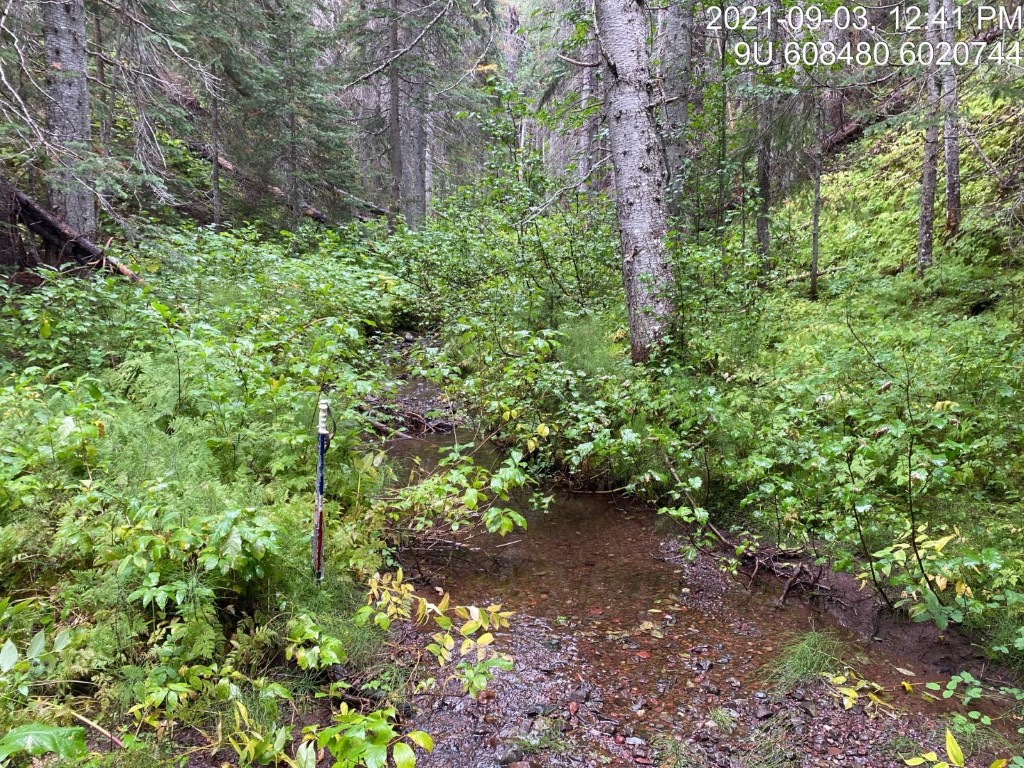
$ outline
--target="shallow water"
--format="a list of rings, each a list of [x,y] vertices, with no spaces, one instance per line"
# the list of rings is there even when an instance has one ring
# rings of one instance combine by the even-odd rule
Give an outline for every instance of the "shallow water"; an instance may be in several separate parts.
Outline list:
[[[515,657],[516,668],[493,681],[493,697],[472,700],[464,696],[423,697],[415,702],[418,713],[409,725],[434,733],[437,749],[420,765],[467,768],[519,763],[537,766],[581,765],[778,766],[858,765],[887,766],[903,764],[896,752],[905,739],[934,747],[941,732],[934,707],[900,688],[902,679],[917,684],[943,676],[920,660],[890,652],[880,644],[847,632],[836,619],[792,598],[780,607],[778,590],[755,585],[753,589],[722,573],[715,560],[705,555],[690,563],[678,555],[678,540],[660,528],[654,512],[619,495],[571,494],[556,488],[549,514],[527,512],[528,528],[503,538],[487,535],[471,539],[461,551],[404,557],[408,570],[465,604],[499,603],[516,612],[510,629],[498,636],[497,648]],[[849,643],[844,659],[863,677],[884,686],[881,698],[901,711],[858,704],[849,711],[820,683],[785,692],[772,691],[767,679],[770,663],[793,637],[813,629],[831,631]],[[438,448],[452,443],[451,435],[393,442],[390,453],[412,475],[433,468]],[[686,759],[668,760],[675,751]]]

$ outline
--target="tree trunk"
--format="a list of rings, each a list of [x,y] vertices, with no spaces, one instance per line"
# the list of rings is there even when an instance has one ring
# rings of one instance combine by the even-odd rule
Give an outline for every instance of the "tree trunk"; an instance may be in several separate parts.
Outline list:
[[[51,208],[59,214],[70,229],[80,235],[90,236],[96,229],[94,195],[81,171],[81,162],[89,152],[91,139],[90,105],[87,78],[86,44],[87,40],[84,0],[48,0],[42,3],[43,31],[47,72],[45,83],[47,112],[47,125],[54,152],[55,169],[52,175],[48,193]]]
[[[821,151],[815,148],[813,156],[813,170],[814,176],[812,216],[812,251],[810,267],[810,282],[809,297],[811,301],[816,301],[818,297],[820,224],[821,194],[821,180],[823,160]]]
[[[617,213],[623,261],[623,272],[634,363],[646,361],[661,340],[672,316],[673,277],[664,245],[667,222],[665,193],[666,179],[665,160],[652,104],[653,87],[647,44],[647,25],[643,5],[637,0],[595,0],[597,29],[605,74],[609,136],[615,180]]]
[[[578,170],[579,178],[578,191],[583,192],[593,188],[593,180],[591,176],[594,170],[594,141],[598,121],[594,115],[587,114],[580,129]],[[581,78],[580,105],[582,110],[590,110],[598,96],[595,67],[582,67]],[[595,62],[598,56],[596,41],[589,39],[585,49],[584,61]]]
[[[427,107],[424,122],[424,149],[423,153],[424,159],[424,201],[423,208],[425,217],[430,217],[434,195],[435,144],[435,116],[433,110],[433,104],[427,93]]]
[[[774,93],[770,92],[762,96],[758,114],[757,161],[757,177],[758,199],[756,222],[757,240],[762,272],[766,278],[771,269],[770,234],[770,218],[772,163],[772,146],[775,100]],[[763,20],[760,25],[760,36],[772,44],[773,61],[769,67],[768,75],[771,80],[763,85],[775,88],[774,75],[777,70],[775,60],[775,27],[768,25],[767,20]],[[774,8],[775,2],[768,4]]]
[[[426,112],[424,108],[424,101],[426,86],[420,74],[415,74],[408,86],[409,93],[406,108],[406,116],[401,134],[402,178],[402,208],[407,226],[414,230],[421,228],[425,222],[426,206]]]
[[[669,182],[668,206],[671,214],[677,217],[683,213],[681,202],[684,196],[686,165],[689,153],[687,143],[693,50],[694,0],[671,0],[664,10],[664,28],[660,54],[664,100],[663,117],[667,167]]]
[[[946,231],[954,235],[959,229],[961,217],[960,174],[958,100],[956,66],[946,66],[943,70],[942,81],[943,93],[945,174],[946,172]],[[943,39],[952,49],[955,42],[956,31],[950,20],[954,18],[955,5],[954,0],[943,0],[943,7],[946,23],[943,32]]]
[[[771,266],[769,220],[770,209],[771,155],[771,99],[765,99],[760,106],[758,122],[757,177],[758,199],[757,203],[756,226],[758,252],[761,262],[762,273],[766,275],[770,272]]]
[[[936,68],[933,64],[928,67],[925,75],[927,94],[927,124],[924,141],[918,236],[917,263],[917,274],[922,277],[933,261],[933,222],[937,175],[939,102],[940,98]],[[928,18],[929,22],[926,26],[928,42],[936,49],[937,37],[933,22],[937,15],[937,0],[928,0]]]
[[[398,58],[390,63],[388,80],[389,92],[388,129],[392,191],[392,211],[401,211],[403,178],[401,109],[401,82]],[[396,58],[400,50],[400,15],[399,0],[390,0],[389,41],[389,55]]]
[[[24,266],[26,261],[26,251],[20,233],[17,216],[17,206],[13,191],[0,187],[0,267],[17,267]]]
[[[220,177],[221,134],[219,98],[219,93],[213,93],[211,97],[211,115],[212,119],[211,130],[211,188],[213,212],[213,223],[215,231],[221,231],[222,226],[223,210]]]

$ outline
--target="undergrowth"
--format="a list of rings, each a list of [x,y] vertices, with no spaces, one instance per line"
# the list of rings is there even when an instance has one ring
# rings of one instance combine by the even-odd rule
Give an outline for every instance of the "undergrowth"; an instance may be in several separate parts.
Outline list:
[[[365,405],[366,395],[391,392],[392,330],[410,319],[411,294],[380,260],[365,253],[360,232],[323,233],[297,257],[294,237],[265,240],[252,228],[226,232],[156,229],[134,258],[147,283],[47,273],[43,286],[26,292],[14,285],[0,296],[0,581],[0,732],[11,732],[13,754],[39,748],[94,765],[142,765],[187,755],[191,729],[202,736],[198,749],[245,764],[313,765],[316,750],[328,749],[345,766],[414,760],[413,748],[430,749],[429,735],[400,732],[394,707],[414,685],[444,685],[453,678],[474,694],[508,661],[490,648],[493,630],[508,623],[503,611],[418,601],[395,567],[390,541],[415,526],[483,524],[494,530],[515,526],[514,513],[494,504],[530,477],[508,461],[492,473],[455,454],[431,484],[397,490]],[[328,573],[318,585],[309,568],[317,400],[331,400],[331,444],[325,459]],[[421,681],[382,652],[383,633],[393,620],[435,623],[434,646],[408,652],[435,658],[442,673]],[[323,699],[347,692],[357,700],[378,703],[369,709],[328,709]],[[87,755],[83,726],[121,748]],[[300,711],[321,712],[303,735],[295,724]]]

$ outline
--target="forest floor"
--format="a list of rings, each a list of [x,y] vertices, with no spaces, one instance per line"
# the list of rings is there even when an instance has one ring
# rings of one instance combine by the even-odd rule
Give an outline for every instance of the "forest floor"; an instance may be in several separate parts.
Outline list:
[[[953,671],[966,670],[982,675],[985,660],[969,642],[953,633],[941,633],[932,625],[879,617],[877,598],[851,578],[834,575],[821,582],[831,599],[811,602],[793,593],[784,600],[780,582],[761,578],[749,585],[723,571],[714,552],[683,559],[678,534],[665,528],[652,509],[618,494],[572,492],[555,484],[545,490],[556,497],[547,514],[520,504],[529,526],[508,536],[476,535],[453,548],[435,547],[403,554],[403,562],[428,597],[448,591],[456,601],[480,605],[498,603],[515,612],[510,629],[497,635],[496,648],[515,659],[513,671],[498,674],[487,691],[473,699],[450,687],[412,699],[414,714],[406,726],[433,733],[436,750],[420,759],[424,768],[459,768],[659,765],[668,768],[767,768],[789,766],[892,766],[942,745],[956,706],[924,692],[927,682],[945,683]],[[444,448],[472,439],[450,407],[428,383],[408,380],[395,401],[401,413],[446,413],[439,429],[389,442],[391,458],[410,473],[430,473]],[[827,638],[829,673],[798,668],[798,679],[779,680],[781,667],[793,664],[794,648],[805,638]],[[980,733],[966,748],[987,762],[1008,750],[1008,743],[995,729]],[[398,644],[420,646],[430,640],[413,632]]]

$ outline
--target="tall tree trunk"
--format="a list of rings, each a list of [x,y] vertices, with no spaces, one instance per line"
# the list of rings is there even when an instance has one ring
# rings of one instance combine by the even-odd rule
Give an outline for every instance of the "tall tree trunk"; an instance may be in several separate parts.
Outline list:
[[[596,23],[607,85],[606,93],[610,143],[615,179],[617,212],[623,261],[623,272],[634,362],[646,361],[661,340],[672,316],[673,277],[664,245],[667,223],[665,192],[666,172],[664,156],[653,108],[653,86],[646,40],[648,26],[640,0],[595,0]]]
[[[215,231],[221,231],[223,212],[220,178],[221,133],[220,116],[220,97],[218,93],[213,93],[211,100],[211,115],[212,119],[211,132],[212,157],[211,162],[211,187],[213,211],[213,223]]]
[[[813,171],[814,175],[813,182],[812,231],[812,251],[810,267],[810,284],[809,297],[811,301],[817,301],[818,295],[820,228],[821,190],[821,180],[823,160],[823,155],[820,148],[815,147],[812,151]]]
[[[920,203],[917,257],[917,274],[922,277],[933,261],[933,225],[937,175],[939,103],[940,99],[937,69],[933,63],[927,69],[925,75],[927,95],[927,107],[926,112],[927,126],[925,130]],[[937,0],[928,0],[928,24],[926,25],[928,42],[936,49],[937,37],[933,23],[937,15]]]
[[[401,153],[402,159],[402,208],[408,228],[418,230],[425,223],[426,205],[426,113],[424,107],[425,85],[420,74],[415,74],[409,86],[409,94],[403,129],[401,133],[402,141]]]
[[[724,27],[718,33],[719,72],[721,91],[720,113],[718,123],[718,172],[716,224],[719,233],[721,260],[723,271],[723,279],[725,279],[727,270],[726,205],[726,198],[728,163],[728,127],[729,105],[729,77],[727,71],[727,42],[728,32]]]
[[[434,131],[436,117],[433,111],[433,105],[429,90],[426,96],[426,106],[424,122],[424,146],[423,150],[424,180],[423,188],[424,194],[423,210],[425,218],[430,217],[434,195],[435,137]]]
[[[93,193],[79,170],[92,138],[87,74],[86,43],[87,39],[84,0],[47,0],[42,2],[43,30],[47,71],[45,84],[47,111],[47,125],[54,152],[55,168],[48,191],[50,205],[74,232],[88,236],[95,232],[97,224]]]
[[[775,98],[773,93],[762,96],[758,114],[757,161],[757,174],[758,202],[756,218],[756,228],[758,248],[763,275],[767,276],[771,269],[770,232],[771,177],[772,146]],[[772,44],[773,59],[768,71],[771,87],[774,88],[775,60],[775,26],[769,27],[766,19],[760,23],[760,36]],[[772,1],[771,6],[776,6]]]
[[[661,76],[664,92],[663,118],[669,188],[668,203],[670,213],[676,217],[683,213],[681,204],[684,194],[686,161],[688,157],[687,137],[693,52],[694,0],[671,0],[663,12],[664,27],[659,55],[662,71]]]
[[[593,188],[593,182],[591,178],[594,168],[594,139],[598,122],[595,116],[587,114],[580,129],[578,170],[579,178],[578,190],[583,193],[589,188]],[[595,68],[590,66],[582,68],[581,76],[580,109],[589,111],[598,95]],[[584,60],[591,63],[597,59],[597,45],[595,40],[588,40],[585,50]]]
[[[763,274],[767,275],[771,268],[769,217],[770,210],[771,156],[771,111],[771,99],[764,99],[760,105],[758,121],[757,170],[757,185],[758,193],[756,223],[757,245]]]
[[[401,82],[398,55],[400,48],[400,15],[399,0],[390,0],[389,39],[389,55],[396,58],[390,63],[388,80],[389,92],[388,127],[392,199],[391,210],[396,211],[401,209],[403,177],[401,106]]]
[[[958,103],[957,69],[953,66],[947,66],[943,69],[942,82],[942,94],[944,118],[944,143],[946,186],[946,231],[954,235],[959,229],[961,217],[960,174]],[[943,40],[952,48],[955,43],[956,31],[951,21],[954,17],[955,7],[955,0],[943,0],[943,8],[946,21],[943,31]]]

